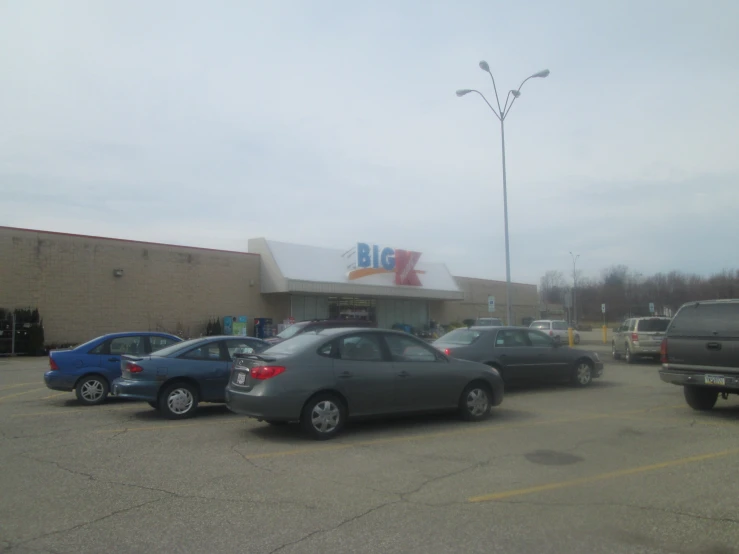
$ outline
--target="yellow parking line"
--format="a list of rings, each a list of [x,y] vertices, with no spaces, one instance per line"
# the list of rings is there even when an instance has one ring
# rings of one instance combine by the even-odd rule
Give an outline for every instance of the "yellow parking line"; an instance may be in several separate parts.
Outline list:
[[[63,395],[70,394],[69,392],[65,391],[66,392],[61,392],[49,395],[50,396],[42,397],[41,400],[49,399]]]
[[[514,497],[555,490],[634,475],[687,464],[710,460],[739,453],[739,449],[732,449],[710,453],[647,465],[569,480],[549,483],[531,487],[511,490],[502,492],[467,498],[468,502],[473,503],[486,502],[506,499]]]
[[[83,412],[104,413],[123,411],[132,407],[137,407],[142,408],[141,404],[130,404],[125,406],[113,407],[93,406],[89,406],[77,409],[67,409],[63,407],[57,408],[59,409],[40,412],[36,412],[21,414],[15,414],[11,416],[12,418],[51,415],[58,416]],[[70,394],[65,392],[59,394]]]
[[[40,383],[36,380],[35,382],[14,384],[12,385],[0,386],[0,392],[3,391],[7,390],[24,386],[32,385],[36,385]]]
[[[244,420],[237,419],[233,420],[229,419],[223,419],[216,421],[182,424],[159,425],[142,427],[131,427],[108,430],[98,430],[97,433],[119,433],[123,432],[146,431],[165,429],[169,430],[189,427],[225,424],[242,423]]]
[[[649,414],[644,414],[640,416],[634,415],[620,415],[618,414],[613,416],[613,418],[640,421],[651,421],[667,423],[681,423],[685,424],[687,420],[676,417],[671,417],[659,416],[653,417]],[[691,419],[689,423],[693,424],[723,427],[737,427],[736,423],[728,421],[718,421],[710,419]]]
[[[53,411],[38,412],[23,414],[14,414],[10,417],[12,418],[27,417],[49,415],[64,415],[86,411],[88,411],[87,409],[83,409],[67,410],[60,408],[59,410]]]
[[[0,402],[9,398],[11,398],[40,391],[43,390],[48,390],[47,387],[41,387],[43,388],[34,389],[1,397],[0,398]]]

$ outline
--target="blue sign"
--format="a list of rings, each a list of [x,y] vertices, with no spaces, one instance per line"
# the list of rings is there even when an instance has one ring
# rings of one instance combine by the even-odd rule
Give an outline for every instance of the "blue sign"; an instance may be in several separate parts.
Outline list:
[[[370,245],[366,243],[357,243],[357,269],[364,269],[370,268],[377,269],[383,269],[388,272],[394,271],[395,267],[395,249],[389,247],[385,247],[381,249],[379,245]]]

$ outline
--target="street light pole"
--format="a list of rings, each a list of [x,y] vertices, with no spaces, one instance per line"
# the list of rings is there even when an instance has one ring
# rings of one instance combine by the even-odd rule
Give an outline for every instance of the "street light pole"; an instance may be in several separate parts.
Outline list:
[[[525,79],[517,89],[513,89],[508,92],[504,106],[501,107],[494,78],[486,61],[481,61],[478,66],[490,75],[493,85],[497,107],[497,111],[480,91],[473,89],[461,89],[456,91],[456,95],[460,97],[472,92],[479,94],[500,122],[503,182],[504,226],[506,263],[506,291],[507,325],[513,325],[511,295],[511,282],[509,236],[507,197],[507,185],[504,122],[516,99],[520,97],[523,85],[531,78],[546,78],[551,72],[547,69],[536,73]]]
[[[572,324],[574,324],[577,318],[576,303],[576,264],[578,257],[579,259],[579,255],[574,255],[570,250],[570,254],[573,260],[573,312],[574,316],[572,319]]]

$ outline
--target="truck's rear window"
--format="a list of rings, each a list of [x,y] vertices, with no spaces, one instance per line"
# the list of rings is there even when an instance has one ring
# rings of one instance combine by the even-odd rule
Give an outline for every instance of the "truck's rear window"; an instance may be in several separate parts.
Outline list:
[[[690,336],[739,337],[739,303],[722,303],[706,304],[696,303],[684,307],[678,312],[669,328],[669,335]]]

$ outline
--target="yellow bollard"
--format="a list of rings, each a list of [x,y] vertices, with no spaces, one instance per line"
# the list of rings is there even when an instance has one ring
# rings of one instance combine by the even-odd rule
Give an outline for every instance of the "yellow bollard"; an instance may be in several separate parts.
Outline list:
[[[607,326],[605,325],[603,325],[602,330],[602,334],[603,344],[607,344]]]
[[[569,345],[570,347],[574,347],[574,331],[572,327],[569,327],[568,330]]]

